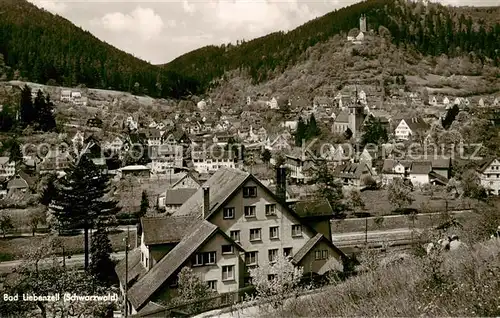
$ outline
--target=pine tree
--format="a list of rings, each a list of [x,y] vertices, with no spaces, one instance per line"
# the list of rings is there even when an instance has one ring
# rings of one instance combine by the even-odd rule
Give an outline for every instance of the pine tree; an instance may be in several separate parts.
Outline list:
[[[139,217],[141,217],[145,216],[148,210],[149,206],[149,200],[147,194],[145,190],[143,190],[142,193],[141,197],[140,210]]]
[[[29,125],[32,124],[35,117],[36,116],[33,104],[31,93],[31,88],[27,85],[25,85],[22,90],[21,92],[20,107],[19,106],[20,112],[20,120],[24,128],[25,127]]]
[[[88,269],[89,257],[89,231],[96,226],[103,228],[114,224],[114,216],[118,211],[117,202],[109,197],[109,177],[103,174],[87,156],[87,154],[77,155],[77,160],[68,168],[64,177],[59,180],[56,186],[57,191],[52,207],[61,229],[83,229],[85,236],[84,246],[85,248],[85,269]]]
[[[12,141],[11,139],[9,150],[9,161],[11,161],[15,162],[16,166],[16,167],[22,162],[23,158],[23,156],[19,142],[18,143],[17,139],[13,139]]]
[[[45,97],[41,91],[38,91],[37,96],[34,103],[34,108],[37,115],[36,119],[38,128],[43,131],[48,131],[53,130],[56,126],[56,124],[53,113],[53,104],[50,99],[50,96],[48,95]]]
[[[92,237],[91,250],[91,261],[89,269],[90,273],[94,276],[96,280],[105,286],[110,286],[114,275],[114,264],[110,256],[112,252],[112,246],[106,230],[102,228],[98,228],[94,233]]]
[[[304,122],[302,118],[303,117],[299,117],[295,134],[295,145],[298,146],[302,146],[302,143],[303,141],[306,137],[307,130],[307,126]]]
[[[53,199],[56,192],[55,182],[56,180],[56,175],[51,173],[47,179],[46,184],[42,191],[41,195],[39,199],[39,203],[47,207],[50,205]]]
[[[314,114],[311,114],[309,121],[307,125],[307,134],[306,132],[307,139],[310,139],[320,135],[321,132],[317,124]]]

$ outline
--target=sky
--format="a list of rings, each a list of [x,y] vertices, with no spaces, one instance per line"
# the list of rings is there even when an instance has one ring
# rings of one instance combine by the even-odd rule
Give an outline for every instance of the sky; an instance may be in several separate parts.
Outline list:
[[[64,17],[76,25],[90,32],[100,39],[135,56],[154,64],[166,63],[185,53],[204,46],[232,43],[242,39],[249,40],[272,32],[290,30],[306,22],[336,9],[353,4],[360,0],[190,0],[42,0],[28,0],[37,6]],[[454,5],[489,6],[500,5],[500,0],[435,0],[433,2]]]

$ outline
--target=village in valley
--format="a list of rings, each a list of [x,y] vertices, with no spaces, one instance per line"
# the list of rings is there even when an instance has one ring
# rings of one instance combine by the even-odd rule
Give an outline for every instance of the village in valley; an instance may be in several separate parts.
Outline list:
[[[372,270],[365,265],[368,254],[374,264],[397,264],[406,260],[414,249],[428,255],[439,243],[449,250],[464,248],[468,228],[455,225],[466,221],[483,204],[493,211],[499,207],[497,197],[500,193],[500,97],[498,91],[462,94],[449,83],[458,83],[461,88],[480,82],[479,76],[427,74],[426,83],[442,83],[433,87],[416,85],[426,76],[393,74],[389,83],[356,78],[310,94],[292,94],[255,87],[232,96],[231,103],[216,89],[206,94],[178,100],[86,87],[67,87],[16,80],[0,82],[1,155],[0,160],[0,270],[2,281],[8,282],[10,275],[22,275],[26,259],[37,263],[52,256],[56,264],[90,271],[121,299],[106,307],[108,316],[160,317],[188,317],[215,310],[215,316],[234,306],[245,304],[250,294],[260,295],[252,301],[283,309],[296,285],[310,292]],[[341,45],[357,51],[379,40],[367,26],[367,16],[361,15],[358,27],[347,34]],[[259,280],[276,282],[281,270],[293,273],[290,284],[267,286]],[[45,238],[55,236],[57,242],[43,248],[56,250],[53,254],[32,254]],[[190,294],[184,289],[185,278],[205,286]],[[51,127],[45,128],[46,118],[51,118]],[[29,311],[47,310],[33,305]],[[104,254],[102,264],[94,261]],[[85,307],[81,313],[92,316]]]

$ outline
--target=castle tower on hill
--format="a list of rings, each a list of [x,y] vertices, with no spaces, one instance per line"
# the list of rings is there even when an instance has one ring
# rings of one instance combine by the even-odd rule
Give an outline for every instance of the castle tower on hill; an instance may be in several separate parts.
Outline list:
[[[359,22],[360,24],[360,32],[366,33],[367,31],[366,21],[366,17],[365,15],[361,15]]]

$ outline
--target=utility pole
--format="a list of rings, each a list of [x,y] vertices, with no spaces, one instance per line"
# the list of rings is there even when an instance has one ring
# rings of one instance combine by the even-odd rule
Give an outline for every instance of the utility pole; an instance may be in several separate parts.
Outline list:
[[[129,226],[127,226],[127,235],[125,238],[125,244],[126,242],[125,251],[125,268],[126,266],[125,273],[125,277],[124,296],[124,303],[125,303],[124,307],[124,312],[125,318],[129,317],[128,316],[128,259],[129,239]]]
[[[368,230],[367,232],[368,224],[368,219],[366,216],[365,221],[365,245],[367,245],[367,234]]]

